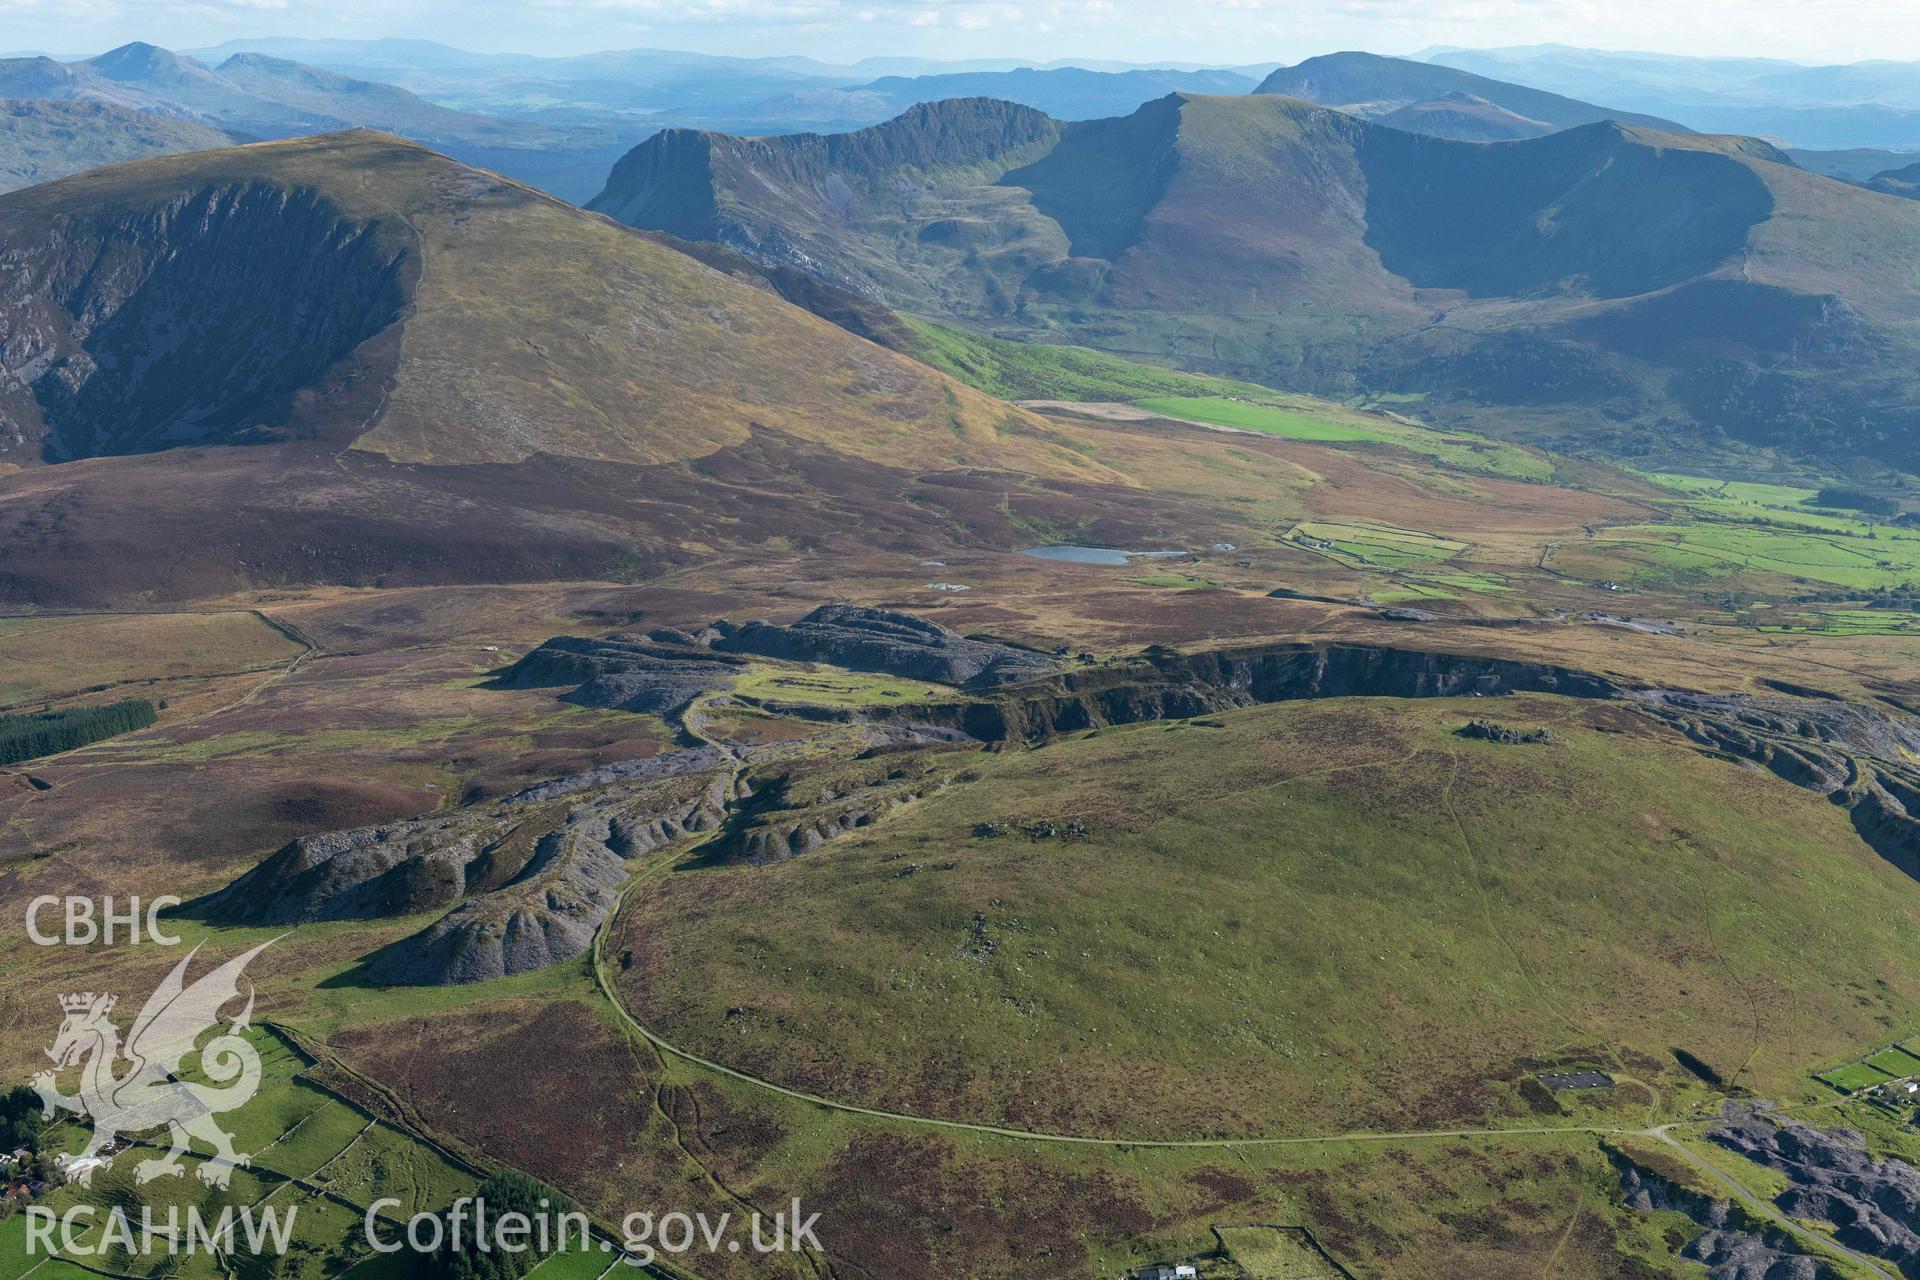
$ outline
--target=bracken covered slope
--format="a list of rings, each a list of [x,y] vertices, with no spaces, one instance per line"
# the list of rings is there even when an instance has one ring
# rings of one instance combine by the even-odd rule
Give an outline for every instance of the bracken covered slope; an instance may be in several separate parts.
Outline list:
[[[387,136],[356,133],[144,162],[78,177],[0,200],[0,226],[15,307],[0,338],[7,355],[4,392],[12,461],[26,462],[37,445],[54,459],[127,452],[269,432],[355,444],[399,462],[516,462],[538,454],[648,463],[696,457],[747,438],[750,424],[905,459],[1036,463],[1037,454],[1000,443],[999,428],[1033,421],[658,244],[527,189]],[[345,410],[337,397],[302,396],[349,366],[386,386],[370,405]]]
[[[19,598],[70,600],[139,587],[164,597],[264,583],[485,580],[638,572],[684,550],[864,528],[873,538],[943,519],[897,493],[913,474],[990,466],[1069,483],[1119,482],[1063,428],[989,398],[647,236],[389,136],[355,133],[146,160],[0,196],[0,469],[0,590]],[[164,565],[142,548],[173,547]]]

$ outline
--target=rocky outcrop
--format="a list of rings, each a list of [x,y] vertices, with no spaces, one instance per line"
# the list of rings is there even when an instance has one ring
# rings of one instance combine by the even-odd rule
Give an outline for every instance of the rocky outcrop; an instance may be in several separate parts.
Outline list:
[[[815,850],[847,834],[872,826],[885,816],[948,786],[953,774],[926,751],[872,757],[836,767],[774,772],[752,781],[750,795],[738,806],[725,835],[712,846],[715,857],[759,866],[783,861]]]
[[[743,660],[703,649],[693,637],[669,633],[666,641],[603,640],[569,636],[553,637],[494,677],[497,688],[527,688],[577,686],[564,699],[579,705],[667,715],[678,712],[700,693],[728,685],[745,664]]]
[[[555,779],[490,804],[406,821],[295,839],[225,888],[197,902],[198,913],[224,924],[275,925],[334,920],[386,918],[446,908],[464,899],[502,887],[529,869],[543,835],[567,821],[557,804],[562,797],[598,788],[636,804],[654,796],[648,787],[719,771],[726,759],[717,751],[707,749],[670,753]]]
[[[985,742],[1037,741],[1060,734],[1144,721],[1193,717],[1263,703],[1348,696],[1423,697],[1493,696],[1519,692],[1544,692],[1584,698],[1612,698],[1624,691],[1605,677],[1548,664],[1379,646],[1290,644],[1182,654],[1169,650],[1150,649],[1133,662],[1070,672],[1001,691],[994,699],[883,712],[956,727]]]
[[[273,925],[329,920],[386,918],[435,911],[449,912],[425,930],[384,950],[368,966],[371,979],[388,984],[442,984],[482,981],[557,963],[583,953],[627,878],[626,860],[720,825],[725,815],[732,770],[726,757],[707,749],[681,752],[550,781],[493,803],[429,818],[296,840],[222,890],[195,904],[196,913],[221,923]]]
[[[1764,765],[1796,784],[1830,794],[1853,786],[1861,777],[1854,757],[1869,757],[1891,762],[1902,762],[1909,753],[1920,753],[1920,720],[1876,707],[1821,697],[1720,695],[1655,690],[1638,695],[1638,701],[1700,745]]]
[[[1920,1272],[1920,1169],[1898,1159],[1877,1160],[1868,1154],[1860,1135],[1848,1129],[1818,1129],[1798,1123],[1775,1124],[1754,1114],[1737,1117],[1710,1132],[1710,1139],[1756,1163],[1786,1175],[1792,1185],[1773,1202],[1784,1213],[1796,1219],[1831,1223],[1837,1241],[1859,1252],[1894,1263],[1904,1275]]]
[[[386,985],[444,985],[485,981],[562,963],[587,952],[600,925],[616,905],[629,871],[626,861],[693,833],[713,830],[725,815],[727,777],[718,775],[694,790],[656,783],[639,791],[616,789],[570,809],[558,824],[539,838],[533,857],[521,873],[500,890],[467,900],[425,930],[382,951],[368,966],[368,977]]]
[[[714,624],[722,633],[713,643],[717,650],[802,662],[823,662],[857,671],[873,672],[973,689],[993,689],[1033,679],[1054,670],[1058,663],[1050,656],[995,640],[966,637],[926,620],[894,611],[846,605],[825,605],[787,626],[757,620],[737,628]]]
[[[1642,1212],[1669,1210],[1683,1213],[1705,1229],[1681,1250],[1679,1257],[1704,1265],[1708,1280],[1828,1280],[1833,1272],[1820,1261],[1797,1251],[1792,1240],[1779,1230],[1756,1223],[1727,1201],[1708,1198],[1674,1185],[1630,1162],[1620,1161],[1622,1194],[1628,1205]]]
[[[205,917],[225,924],[278,925],[330,920],[377,919],[449,907],[469,892],[469,869],[486,858],[486,867],[499,868],[511,854],[508,838],[513,830],[474,813],[464,812],[296,839],[220,891],[196,904]],[[517,866],[504,867],[509,876]]]
[[[1549,743],[1554,741],[1552,733],[1544,727],[1527,730],[1518,729],[1486,720],[1473,720],[1456,731],[1460,736],[1505,745],[1515,745]]]

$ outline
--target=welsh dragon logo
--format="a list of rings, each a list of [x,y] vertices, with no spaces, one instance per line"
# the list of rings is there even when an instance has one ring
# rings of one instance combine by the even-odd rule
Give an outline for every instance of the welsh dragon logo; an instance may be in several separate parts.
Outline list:
[[[171,1147],[162,1157],[144,1160],[134,1169],[138,1184],[185,1172],[181,1159],[195,1139],[213,1151],[213,1158],[201,1162],[196,1175],[210,1187],[226,1188],[234,1166],[247,1167],[251,1158],[234,1150],[232,1137],[215,1122],[215,1116],[242,1106],[257,1092],[263,1071],[257,1050],[240,1034],[248,1027],[255,997],[248,983],[245,1008],[216,1036],[198,1048],[198,1073],[213,1084],[193,1083],[180,1078],[183,1060],[195,1051],[202,1034],[219,1026],[221,1008],[239,997],[243,970],[271,941],[254,948],[187,985],[184,977],[198,947],[175,967],[142,1008],[123,1041],[110,1017],[116,997],[88,992],[61,997],[64,1020],[48,1053],[56,1070],[39,1072],[32,1081],[48,1118],[61,1109],[91,1118],[95,1129],[86,1148],[61,1160],[72,1181],[90,1187],[92,1175],[113,1160],[102,1152],[117,1138],[166,1129]],[[58,1092],[55,1073],[80,1068],[78,1095],[70,1097]]]

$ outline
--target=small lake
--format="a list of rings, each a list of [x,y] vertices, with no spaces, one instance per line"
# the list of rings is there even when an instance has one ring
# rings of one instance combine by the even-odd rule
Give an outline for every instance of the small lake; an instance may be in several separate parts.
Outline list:
[[[1094,565],[1123,566],[1137,558],[1165,558],[1186,556],[1186,552],[1176,550],[1142,551],[1071,545],[1056,545],[1021,549],[1020,554],[1042,559]]]

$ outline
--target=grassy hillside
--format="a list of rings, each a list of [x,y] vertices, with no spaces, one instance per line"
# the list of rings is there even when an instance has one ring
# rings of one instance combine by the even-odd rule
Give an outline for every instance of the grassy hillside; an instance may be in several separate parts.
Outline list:
[[[636,897],[623,928],[636,960],[622,992],[666,1036],[730,1065],[846,1101],[954,1118],[1099,1134],[1167,1137],[1529,1123],[1535,1112],[1517,1084],[1529,1069],[1585,1061],[1642,1082],[1619,1097],[1631,1115],[1675,1107],[1698,1085],[1675,1048],[1771,1098],[1807,1092],[1806,1067],[1920,1020],[1920,985],[1901,977],[1897,959],[1920,920],[1913,884],[1859,841],[1838,809],[1816,795],[1697,753],[1681,737],[1624,711],[1524,695],[1495,703],[1347,701],[1253,709],[1186,723],[1118,729],[975,765],[980,781],[952,787],[831,853],[766,868],[684,870]],[[1459,725],[1488,713],[1513,726],[1549,725],[1555,742],[1516,747],[1459,739]],[[1085,823],[1084,839],[1028,838],[1019,828],[1039,820]]]
[[[1083,402],[1125,401],[1147,414],[1306,441],[1394,445],[1454,468],[1546,480],[1554,475],[1555,463],[1533,451],[1460,433],[1429,431],[1392,415],[1359,411],[1312,397],[1289,394],[1254,384],[1160,368],[1081,347],[994,338],[911,317],[900,317],[911,337],[904,349],[968,385],[1008,399]]]
[[[1276,393],[1254,384],[1192,374],[1131,361],[1089,348],[999,339],[913,317],[902,317],[918,340],[911,353],[950,376],[997,397],[1012,400],[1128,400],[1151,396],[1262,396]]]
[[[1553,126],[1506,109],[1464,91],[1454,91],[1437,98],[1413,102],[1379,118],[1383,125],[1409,132],[1467,141],[1493,142],[1540,136],[1554,131]]]

